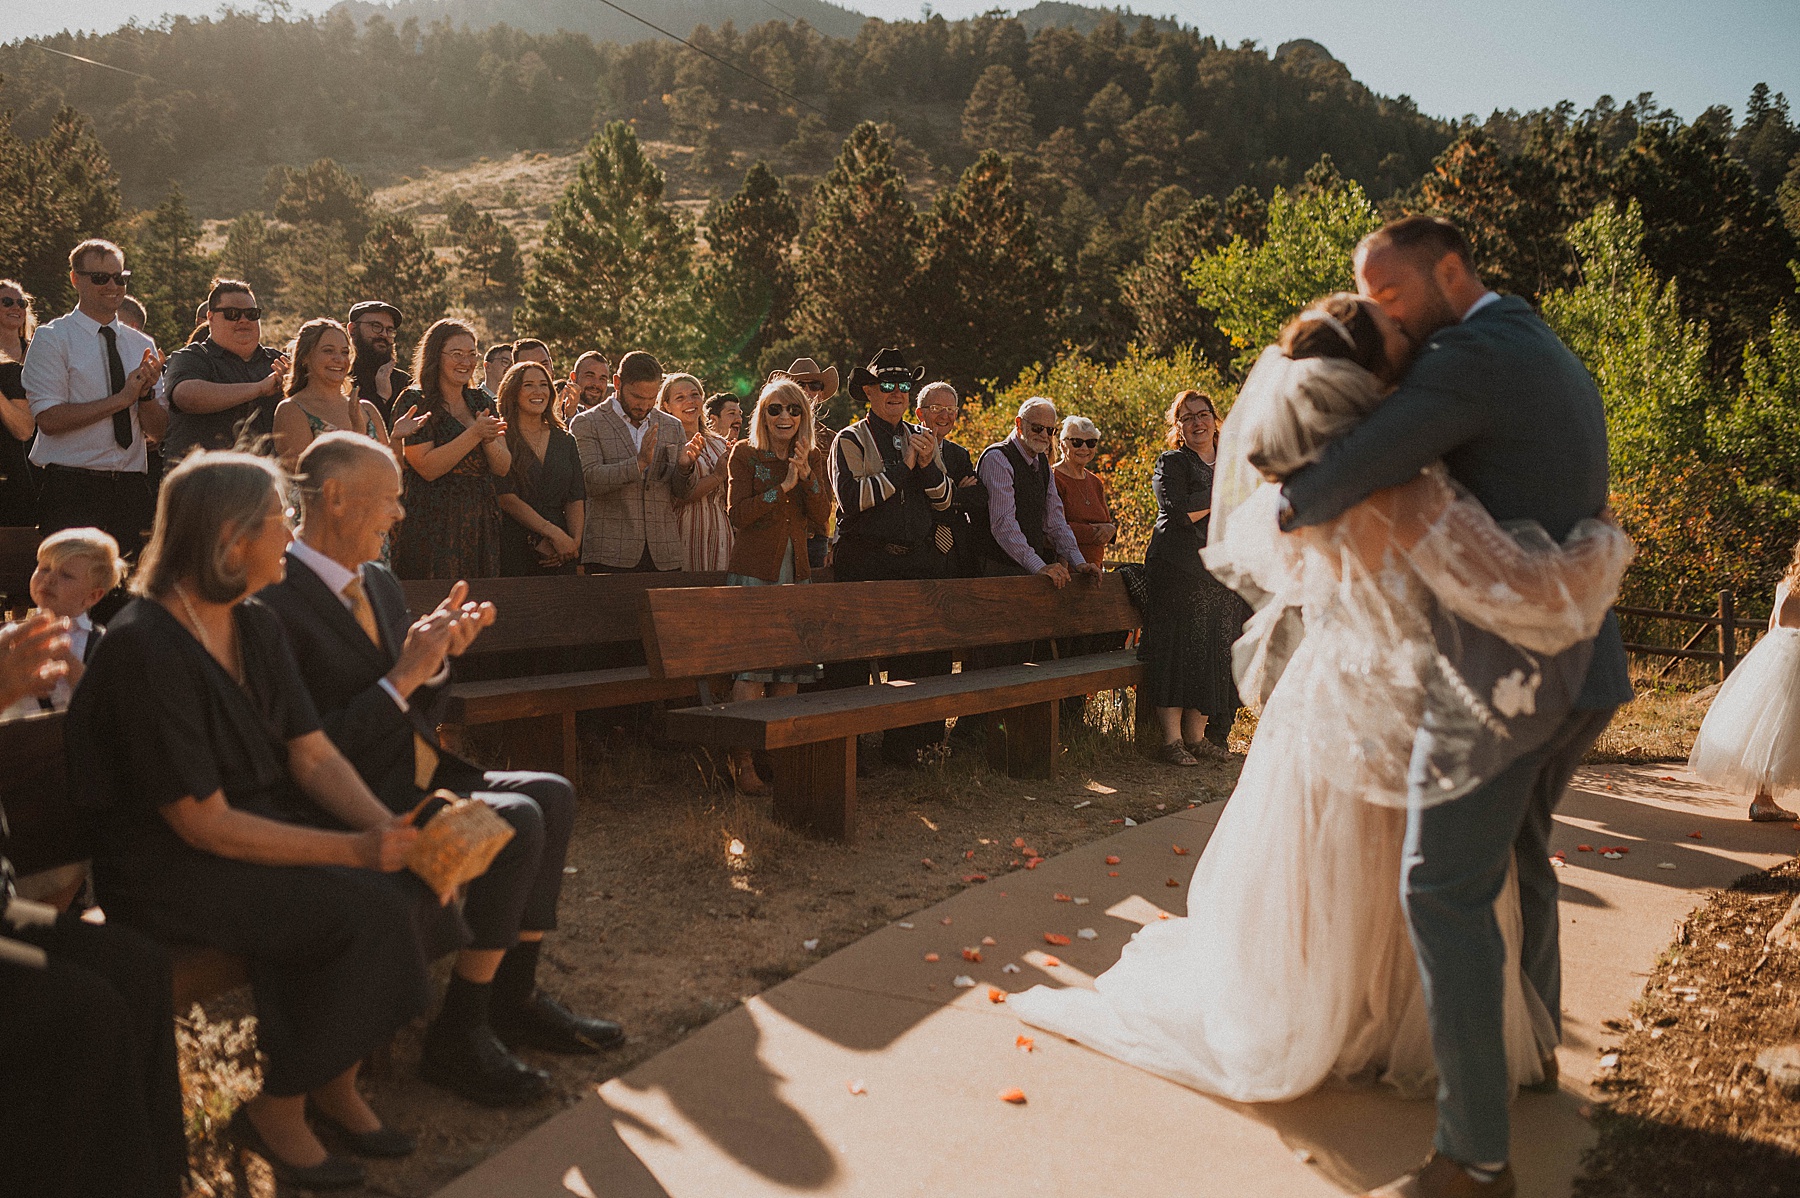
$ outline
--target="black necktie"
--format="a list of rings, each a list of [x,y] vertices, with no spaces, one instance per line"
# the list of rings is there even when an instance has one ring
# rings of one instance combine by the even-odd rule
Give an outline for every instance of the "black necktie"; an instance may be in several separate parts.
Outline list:
[[[109,325],[100,327],[100,333],[105,343],[111,394],[116,394],[125,388],[126,372],[118,350],[115,330]],[[130,448],[134,438],[130,407],[113,413],[112,419],[114,438],[120,448]]]

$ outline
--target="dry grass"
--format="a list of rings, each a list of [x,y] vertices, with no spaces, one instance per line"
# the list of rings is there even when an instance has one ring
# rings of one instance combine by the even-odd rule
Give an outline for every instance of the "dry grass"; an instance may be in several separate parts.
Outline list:
[[[1667,679],[1659,679],[1660,664],[1644,668],[1633,668],[1633,684],[1637,696],[1617,713],[1591,753],[1589,761],[1640,763],[1660,761],[1685,761],[1715,691],[1698,669],[1684,674],[1673,670]]]

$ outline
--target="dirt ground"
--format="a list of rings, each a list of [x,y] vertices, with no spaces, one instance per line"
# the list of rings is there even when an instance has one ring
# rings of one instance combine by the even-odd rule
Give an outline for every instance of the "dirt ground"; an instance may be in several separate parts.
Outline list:
[[[1800,861],[1791,861],[1769,872],[1748,875],[1692,913],[1652,972],[1644,993],[1627,1018],[1606,1024],[1619,1035],[1615,1044],[1603,1045],[1598,1088],[1607,1100],[1594,1111],[1600,1139],[1575,1187],[1579,1198],[1742,1198],[1800,1194],[1800,1095],[1773,1086],[1753,1062],[1763,1049],[1800,1041],[1800,953],[1767,946],[1764,937],[1800,893]]]
[[[652,749],[635,730],[595,728],[584,744],[584,786],[560,914],[540,976],[548,990],[578,1010],[619,1020],[629,1031],[625,1048],[600,1057],[527,1056],[554,1077],[556,1098],[522,1111],[482,1110],[417,1079],[420,1026],[404,1031],[365,1086],[373,1105],[391,1124],[421,1134],[419,1153],[400,1163],[371,1162],[369,1194],[416,1196],[430,1193],[616,1074],[623,1073],[740,1002],[879,927],[979,881],[1024,867],[1027,848],[1047,857],[1116,831],[1126,818],[1149,819],[1181,805],[1223,800],[1234,784],[1248,737],[1237,736],[1238,757],[1183,770],[1146,761],[1119,728],[1119,713],[1096,701],[1090,714],[1108,727],[1071,734],[1055,781],[1020,782],[988,770],[972,750],[911,772],[880,766],[859,782],[860,841],[852,846],[809,840],[772,823],[766,801],[743,800],[721,785],[705,756],[683,748]],[[235,1104],[255,1091],[252,1024],[242,995],[219,999],[181,1024],[184,1078],[199,1194],[244,1196],[218,1137]],[[252,1157],[247,1189],[259,1198],[276,1192],[266,1168]]]

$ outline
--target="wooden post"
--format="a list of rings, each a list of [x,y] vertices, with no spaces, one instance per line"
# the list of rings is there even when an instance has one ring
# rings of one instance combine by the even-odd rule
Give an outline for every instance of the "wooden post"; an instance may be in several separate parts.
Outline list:
[[[1737,660],[1734,600],[1733,591],[1726,589],[1718,592],[1719,642],[1719,650],[1721,657],[1719,672],[1719,682],[1725,681],[1734,668]]]
[[[773,766],[773,815],[776,821],[810,836],[847,842],[855,840],[856,778],[856,738],[852,736],[817,743],[770,750]]]
[[[989,760],[991,768],[1002,769],[1011,777],[1025,779],[1047,779],[1053,777],[1058,752],[1060,703],[1054,700],[993,713],[989,717]]]

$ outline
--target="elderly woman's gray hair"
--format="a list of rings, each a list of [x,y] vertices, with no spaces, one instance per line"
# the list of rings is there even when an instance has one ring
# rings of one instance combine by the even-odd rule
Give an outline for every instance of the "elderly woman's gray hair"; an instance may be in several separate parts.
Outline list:
[[[1059,439],[1066,440],[1072,435],[1088,438],[1098,439],[1100,435],[1098,429],[1089,418],[1077,415],[1070,415],[1063,420],[1059,435]]]
[[[242,452],[204,451],[193,453],[163,479],[151,539],[144,550],[131,588],[137,594],[160,599],[180,583],[190,584],[209,603],[230,603],[240,598],[248,586],[247,574],[226,566],[226,554],[235,541],[254,533],[271,512],[282,506],[288,480],[279,465],[270,459]]]

